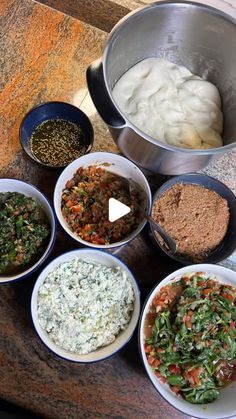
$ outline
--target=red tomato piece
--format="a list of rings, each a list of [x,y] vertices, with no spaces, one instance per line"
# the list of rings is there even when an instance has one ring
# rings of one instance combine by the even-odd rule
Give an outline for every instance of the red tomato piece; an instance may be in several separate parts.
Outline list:
[[[229,300],[230,301],[234,301],[234,296],[230,294],[223,294],[223,297]]]
[[[153,367],[156,368],[161,364],[161,361],[159,359],[155,359],[152,364]]]
[[[144,348],[145,353],[150,353],[152,350],[152,346],[147,344],[146,345],[145,343]]]
[[[180,374],[181,370],[179,366],[172,364],[168,366],[168,369],[171,374]]]
[[[80,212],[82,208],[83,207],[79,204],[75,205],[74,205],[71,207],[72,211],[76,212]]]
[[[155,359],[150,355],[147,356],[147,360],[150,366],[151,365],[152,365]]]

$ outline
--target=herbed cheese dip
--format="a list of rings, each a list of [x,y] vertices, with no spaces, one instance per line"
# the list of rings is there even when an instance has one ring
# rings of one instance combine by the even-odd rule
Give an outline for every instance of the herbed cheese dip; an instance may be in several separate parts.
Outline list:
[[[69,351],[80,354],[87,354],[95,350],[100,347],[105,346],[113,342],[117,334],[122,330],[126,329],[131,317],[134,306],[134,293],[132,285],[126,272],[119,267],[109,267],[93,262],[84,261],[78,258],[75,258],[62,263],[49,272],[39,289],[38,296],[38,319],[41,326],[48,334],[50,339],[57,345],[62,348]]]

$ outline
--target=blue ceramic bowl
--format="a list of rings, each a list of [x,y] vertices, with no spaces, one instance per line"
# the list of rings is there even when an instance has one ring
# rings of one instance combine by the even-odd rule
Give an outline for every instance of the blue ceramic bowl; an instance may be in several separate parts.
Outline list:
[[[187,184],[195,184],[214,191],[227,200],[230,213],[230,218],[227,232],[221,244],[214,250],[208,254],[202,263],[215,264],[225,259],[231,255],[236,248],[236,198],[232,191],[224,184],[216,179],[204,174],[192,173],[174,177],[166,182],[158,189],[153,198],[153,206],[156,199],[173,186],[178,183]],[[168,256],[184,265],[191,265],[193,262],[182,257],[177,254],[172,254],[159,242],[155,233],[152,227],[150,227],[151,236],[153,240]]]
[[[68,103],[62,102],[54,101],[52,102],[47,102],[33,108],[26,114],[21,123],[19,132],[20,142],[23,149],[30,158],[41,166],[53,169],[60,169],[66,167],[66,165],[58,166],[49,165],[39,161],[34,155],[31,151],[30,146],[30,139],[32,134],[37,127],[39,125],[43,122],[50,119],[63,119],[79,125],[84,134],[85,138],[85,145],[86,149],[84,154],[89,153],[92,147],[94,134],[92,125],[89,119],[84,112],[83,112],[78,108]]]

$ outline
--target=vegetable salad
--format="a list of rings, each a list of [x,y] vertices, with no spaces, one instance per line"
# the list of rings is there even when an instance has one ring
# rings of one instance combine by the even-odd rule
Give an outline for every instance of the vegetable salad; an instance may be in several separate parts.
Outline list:
[[[134,231],[138,226],[141,220],[140,214],[137,204],[139,200],[138,192],[134,191],[131,197],[124,183],[119,176],[101,168],[96,166],[90,166],[87,168],[80,167],[74,175],[72,179],[67,182],[65,188],[62,193],[61,208],[63,216],[67,222],[71,230],[84,240],[96,244],[108,244],[117,242],[124,239]],[[129,206],[131,210],[127,215],[113,222],[108,221],[108,203],[110,198],[114,198]]]
[[[236,289],[220,282],[213,276],[199,272],[192,274],[184,275],[180,279],[165,286],[155,296],[145,321],[145,350],[148,362],[159,379],[164,383],[168,383],[171,389],[189,402],[198,404],[211,402],[218,398],[220,388],[234,380],[236,360]]]
[[[0,273],[8,274],[13,272],[21,267],[24,268],[29,264],[34,256],[38,256],[43,249],[50,232],[50,227],[47,219],[45,215],[39,207],[36,201],[32,198],[17,192],[7,192],[5,193],[0,193]]]

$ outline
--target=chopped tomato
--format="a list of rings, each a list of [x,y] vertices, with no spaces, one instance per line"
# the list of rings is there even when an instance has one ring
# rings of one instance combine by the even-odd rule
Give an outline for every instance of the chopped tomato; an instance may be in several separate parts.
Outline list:
[[[156,368],[161,364],[161,361],[159,359],[155,359],[153,363],[152,364],[153,367]]]
[[[191,315],[188,314],[184,315],[183,320],[183,321],[188,329],[191,329],[192,327],[191,319]]]
[[[161,375],[159,371],[157,370],[156,369],[155,374],[159,379],[161,382],[166,383],[167,383],[167,379]]]
[[[95,186],[94,184],[88,184],[87,187],[88,192],[89,191],[93,191],[93,190]]]
[[[105,240],[103,238],[99,237],[100,236],[96,234],[92,236],[92,243],[97,244],[105,244]]]
[[[158,306],[162,307],[164,305],[165,301],[164,299],[159,298],[155,298],[152,303],[154,307],[158,307]]]
[[[179,394],[181,390],[181,388],[177,386],[171,386],[171,389],[174,393]]]
[[[168,366],[168,369],[171,374],[180,374],[181,370],[179,366],[172,364]]]
[[[206,288],[202,290],[202,293],[205,295],[207,295],[212,292],[212,289],[208,288]]]
[[[231,294],[223,294],[223,297],[229,300],[230,301],[234,301],[234,296]]]
[[[66,184],[66,188],[70,188],[74,186],[74,182],[72,180],[68,180]]]
[[[206,282],[201,280],[199,281],[198,282],[198,286],[203,287],[206,285]]]
[[[150,353],[152,350],[152,346],[147,344],[145,344],[144,347],[145,353]]]
[[[197,367],[187,372],[186,377],[188,379],[192,379],[193,383],[198,385],[200,382],[200,374],[201,368],[199,367]]]
[[[68,200],[66,203],[66,207],[67,207],[71,208],[74,204],[71,200]]]
[[[153,359],[155,358],[150,355],[148,355],[147,358],[148,363],[151,365],[152,365],[155,359]]]
[[[82,206],[79,204],[75,205],[74,205],[70,208],[75,212],[80,212],[82,210]]]

